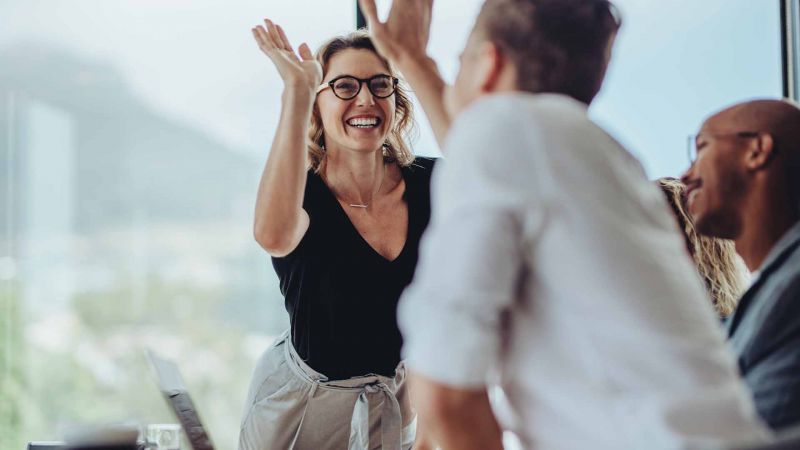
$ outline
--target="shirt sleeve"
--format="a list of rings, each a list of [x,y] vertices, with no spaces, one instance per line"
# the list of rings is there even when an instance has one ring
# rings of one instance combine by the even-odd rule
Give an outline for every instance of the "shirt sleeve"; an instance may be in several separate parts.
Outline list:
[[[527,228],[538,211],[530,157],[524,150],[532,144],[525,141],[521,124],[511,104],[496,99],[483,101],[461,115],[452,128],[446,145],[448,158],[437,168],[432,185],[432,217],[430,225],[421,243],[419,263],[412,283],[400,300],[397,320],[404,335],[403,357],[410,368],[440,382],[461,387],[477,387],[487,385],[487,376],[500,351],[502,313],[511,307],[516,297],[519,280],[524,268]]]

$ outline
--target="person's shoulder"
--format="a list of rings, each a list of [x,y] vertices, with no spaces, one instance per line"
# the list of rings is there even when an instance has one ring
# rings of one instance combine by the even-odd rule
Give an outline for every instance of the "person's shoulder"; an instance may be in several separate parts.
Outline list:
[[[506,92],[486,95],[475,100],[463,111],[462,115],[467,117],[477,115],[489,114],[496,118],[520,117],[525,118],[529,115],[536,115],[543,114],[549,117],[553,117],[553,112],[579,117],[587,117],[588,106],[566,95],[550,93]]]
[[[779,258],[769,276],[766,284],[778,291],[795,299],[800,299],[800,243],[796,238],[784,251],[788,254],[783,258]],[[800,312],[800,301],[796,301],[796,306]],[[798,322],[800,322],[800,318],[797,318]]]
[[[408,166],[409,170],[414,171],[424,171],[430,172],[434,167],[439,158],[433,157],[420,156],[416,156],[413,162]]]
[[[422,185],[426,186],[429,185],[435,165],[439,158],[419,156],[416,156],[414,160],[408,165],[401,168],[405,174],[404,177],[412,186]]]
[[[549,135],[555,130],[593,129],[597,127],[589,120],[586,105],[568,96],[560,94],[535,94],[523,92],[509,92],[486,95],[478,98],[465,108],[454,121],[451,134],[462,138],[460,144],[474,140],[480,142],[490,139],[497,139],[505,143],[521,139],[525,140],[538,139],[541,133]]]
[[[465,107],[457,117],[455,122],[473,122],[481,124],[503,120],[513,117],[518,117],[520,112],[520,108],[524,108],[530,101],[530,95],[522,93],[500,93],[496,94],[483,95]]]
[[[800,280],[800,221],[794,224],[773,247],[764,261],[758,271],[759,277],[766,277],[772,283],[778,283],[782,285],[786,285],[788,280]]]
[[[448,156],[448,165],[454,155],[465,155],[469,158],[501,158],[527,152],[532,147],[536,147],[541,135],[537,130],[544,127],[538,118],[547,116],[538,112],[536,95],[519,92],[484,95],[474,101],[458,114],[447,137],[444,153]]]
[[[520,94],[512,93],[484,95],[473,101],[457,114],[454,120],[445,144],[445,148],[456,147],[460,149],[464,147],[476,147],[486,149],[488,143],[492,142],[499,146],[503,146],[510,141],[514,141],[523,135],[522,118],[520,112],[520,108],[524,101]],[[444,152],[450,157],[451,148]]]
[[[800,291],[800,247],[795,242],[794,248],[787,248],[788,254],[773,263],[774,265],[759,273],[748,291],[744,296],[753,298],[744,310],[744,315],[751,315],[759,317],[758,328],[767,327],[774,329],[786,326],[796,327],[800,322]]]

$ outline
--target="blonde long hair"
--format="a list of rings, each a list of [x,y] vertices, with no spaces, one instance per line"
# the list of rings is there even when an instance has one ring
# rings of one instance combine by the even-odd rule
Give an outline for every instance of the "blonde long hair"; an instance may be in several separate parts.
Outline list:
[[[410,165],[415,159],[408,142],[416,136],[416,125],[414,120],[412,103],[401,79],[394,94],[395,104],[395,115],[393,119],[392,126],[382,150],[386,162],[395,162],[402,167]],[[323,74],[327,73],[329,62],[334,55],[344,50],[351,49],[360,49],[372,51],[384,64],[388,68],[389,75],[400,78],[396,70],[387,60],[379,55],[367,32],[362,29],[345,35],[332,38],[322,45],[317,51],[315,56],[322,66]],[[324,166],[326,156],[324,131],[321,116],[318,108],[315,102],[310,122],[307,143],[310,166],[316,173],[320,172]]]
[[[662,178],[657,180],[664,193],[675,215],[680,228],[684,234],[688,251],[691,255],[705,284],[714,306],[720,317],[726,317],[733,312],[740,296],[744,290],[749,277],[746,269],[740,257],[736,254],[733,241],[705,236],[697,233],[691,217],[687,212],[686,199],[686,186],[678,180],[673,178]]]

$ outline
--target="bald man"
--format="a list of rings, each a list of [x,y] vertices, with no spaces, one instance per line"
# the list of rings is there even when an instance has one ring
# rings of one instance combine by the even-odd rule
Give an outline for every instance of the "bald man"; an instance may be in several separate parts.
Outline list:
[[[737,355],[741,373],[752,391],[760,415],[774,430],[800,424],[800,108],[791,102],[776,100],[758,100],[735,105],[713,115],[704,122],[696,138],[696,158],[682,179],[687,186],[688,206],[699,233],[734,240],[737,250],[754,276],[753,284],[742,297],[736,310],[727,323],[730,342]]]

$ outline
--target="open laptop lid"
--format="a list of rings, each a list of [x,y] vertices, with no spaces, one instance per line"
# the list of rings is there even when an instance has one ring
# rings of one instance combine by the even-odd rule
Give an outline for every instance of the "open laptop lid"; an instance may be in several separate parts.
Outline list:
[[[213,445],[202,423],[185,386],[181,375],[177,367],[173,362],[160,357],[150,350],[146,350],[147,358],[157,379],[159,387],[168,403],[179,420],[190,444],[194,450],[214,450]]]

